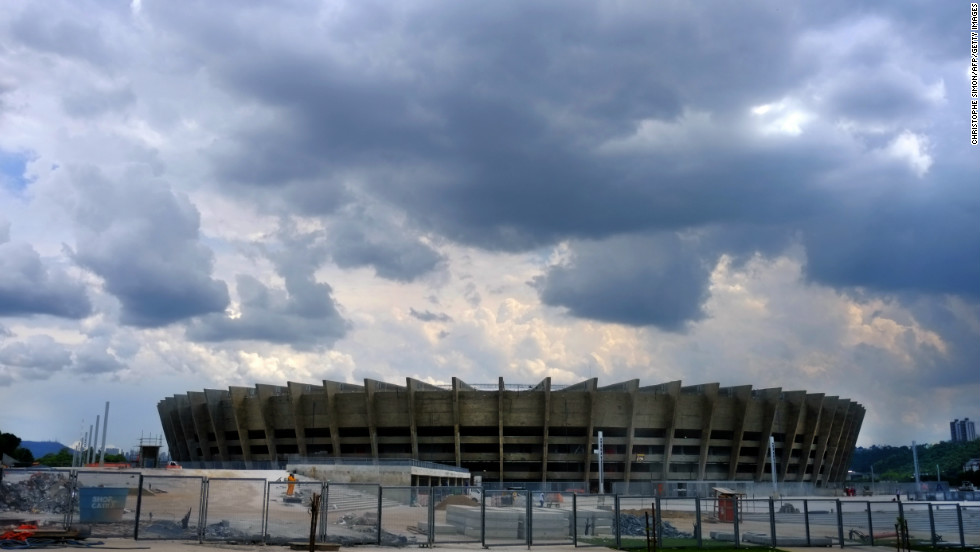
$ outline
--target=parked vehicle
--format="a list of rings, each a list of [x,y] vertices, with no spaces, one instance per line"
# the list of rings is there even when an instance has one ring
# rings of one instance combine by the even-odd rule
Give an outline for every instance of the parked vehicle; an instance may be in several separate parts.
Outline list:
[[[963,492],[975,492],[976,488],[972,482],[961,482],[961,483],[957,490]]]

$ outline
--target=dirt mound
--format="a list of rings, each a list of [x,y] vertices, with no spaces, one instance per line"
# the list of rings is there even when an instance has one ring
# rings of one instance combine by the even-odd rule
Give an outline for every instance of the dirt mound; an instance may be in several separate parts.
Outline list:
[[[462,495],[450,495],[438,503],[435,507],[436,510],[445,510],[448,505],[457,505],[474,506],[480,504],[477,500],[471,497]]]

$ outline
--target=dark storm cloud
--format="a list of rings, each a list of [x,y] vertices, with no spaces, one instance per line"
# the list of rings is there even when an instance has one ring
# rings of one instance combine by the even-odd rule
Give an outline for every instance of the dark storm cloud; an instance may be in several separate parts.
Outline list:
[[[62,106],[66,113],[75,117],[93,117],[109,112],[121,110],[135,102],[137,97],[129,86],[118,86],[103,88],[92,88],[67,91],[62,101]]]
[[[23,243],[4,243],[0,238],[0,316],[25,316],[43,314],[73,319],[86,318],[92,311],[92,307],[83,284],[70,277],[64,270],[42,260],[40,256],[30,245]]]
[[[452,317],[444,313],[434,313],[428,310],[422,311],[418,311],[412,307],[409,314],[413,317],[424,322],[452,322]]]
[[[215,342],[249,340],[288,344],[298,349],[328,348],[347,333],[349,324],[340,313],[332,296],[332,288],[326,283],[316,281],[315,271],[325,261],[327,253],[321,234],[316,232],[301,233],[287,220],[283,220],[277,236],[280,244],[277,248],[263,247],[263,254],[275,265],[278,275],[284,280],[285,289],[270,288],[250,275],[238,275],[236,287],[240,301],[240,315],[234,318],[217,313],[202,317],[188,325],[187,336],[194,340]]]
[[[72,361],[71,353],[67,348],[53,340],[49,335],[28,336],[23,340],[10,343],[4,343],[0,348],[0,384],[9,383],[13,380],[42,380],[71,365]]]
[[[66,11],[51,11],[41,5],[32,3],[14,18],[9,27],[10,36],[29,48],[69,58],[84,60],[95,65],[103,64],[111,57],[109,48],[104,39],[104,34],[98,25],[81,15],[85,10],[83,2],[68,5]]]
[[[185,39],[182,55],[201,63],[226,91],[267,112],[234,129],[211,158],[215,174],[282,208],[327,214],[358,200],[348,187],[406,212],[410,226],[484,249],[522,251],[571,239],[579,259],[574,265],[552,269],[538,284],[542,299],[577,316],[674,329],[700,317],[709,264],[721,253],[740,255],[771,248],[797,234],[807,246],[809,278],[832,285],[945,293],[975,292],[976,262],[965,257],[977,242],[956,215],[951,221],[911,200],[888,205],[850,200],[852,182],[840,176],[883,167],[872,147],[832,134],[838,120],[919,130],[942,104],[934,87],[958,52],[936,33],[942,18],[923,6],[889,7],[860,19],[843,2],[806,10],[799,6],[661,4],[654,10],[639,5],[582,3],[463,6],[419,3],[397,11],[363,2],[333,12],[310,14],[315,6],[297,1],[275,11],[277,17],[299,27],[289,33],[264,25],[268,9],[227,5],[205,14],[178,4],[153,4],[145,10],[149,18]],[[431,249],[400,235],[375,236],[355,226],[334,234],[331,258],[342,267],[372,266],[379,276],[405,282],[433,269],[439,258]],[[788,98],[787,114],[808,112],[821,124],[802,136],[758,138],[750,108]],[[658,255],[650,260],[615,236],[718,228],[713,247],[658,243]],[[863,28],[884,39],[901,30],[904,42],[923,45],[916,52],[861,39]],[[613,241],[617,255],[585,246],[589,240]],[[682,279],[673,293],[643,283]],[[936,178],[937,197],[952,182]],[[905,171],[896,178],[909,185],[916,177]],[[924,265],[944,265],[930,274]],[[730,232],[732,225],[754,232]]]
[[[238,294],[241,299],[241,315],[235,319],[222,314],[212,314],[192,321],[188,327],[187,334],[189,338],[196,341],[214,342],[248,340],[287,344],[299,350],[329,347],[348,332],[348,324],[336,310],[330,296],[331,288],[326,284],[307,281],[302,284],[307,294],[299,296],[288,294],[284,291],[267,287],[251,276],[239,275],[236,284]],[[313,300],[307,303],[304,298]]]
[[[412,237],[401,233],[398,229],[379,222],[385,231],[379,235],[377,227],[366,229],[359,228],[352,220],[345,224],[340,224],[330,237],[332,258],[337,265],[343,268],[371,267],[379,277],[396,281],[409,282],[436,269],[444,260],[443,256],[425,244]]]
[[[125,369],[126,365],[118,360],[114,355],[109,352],[107,339],[90,338],[75,349],[72,368],[76,373],[89,374],[115,373]]]
[[[868,198],[868,203],[848,206],[833,214],[834,218],[808,228],[804,235],[808,256],[807,275],[814,280],[837,287],[865,287],[887,292],[915,292],[962,295],[976,301],[980,296],[980,238],[976,225],[980,217],[980,202],[973,186],[967,185],[966,174],[946,174],[932,178],[911,189],[893,189],[881,197]],[[942,185],[947,178],[958,186],[945,185],[945,195],[936,195],[929,188]]]
[[[688,322],[702,318],[701,304],[706,297],[711,266],[698,257],[694,248],[675,235],[660,235],[653,237],[629,237],[577,244],[573,250],[573,258],[568,264],[554,267],[535,283],[545,304],[565,307],[575,316],[638,326],[653,325],[667,331],[681,331]]]
[[[191,317],[224,310],[229,300],[225,282],[210,278],[214,254],[200,242],[198,212],[185,196],[173,193],[168,185],[144,174],[130,174],[125,183],[114,183],[92,169],[77,169],[71,175],[77,196],[74,214],[78,232],[75,259],[80,265],[92,271],[104,280],[106,290],[119,300],[122,308],[121,322],[140,327],[160,327]]]

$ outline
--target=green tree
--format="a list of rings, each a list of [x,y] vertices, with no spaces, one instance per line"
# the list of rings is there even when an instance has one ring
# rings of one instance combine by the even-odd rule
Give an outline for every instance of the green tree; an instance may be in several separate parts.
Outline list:
[[[15,435],[10,433],[0,433],[0,453],[10,455],[12,456],[14,451],[20,447],[21,439]]]
[[[44,465],[51,467],[68,467],[72,466],[73,454],[66,446],[57,453],[52,453],[45,455],[38,459],[38,463]]]
[[[0,433],[0,455],[7,455],[13,458],[19,462],[28,464],[32,463],[34,459],[30,450],[20,446],[22,439],[11,433]]]

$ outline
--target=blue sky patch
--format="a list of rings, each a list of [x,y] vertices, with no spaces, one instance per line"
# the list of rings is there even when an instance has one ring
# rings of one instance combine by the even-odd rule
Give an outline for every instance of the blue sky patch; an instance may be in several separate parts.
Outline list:
[[[26,168],[26,164],[33,158],[33,154],[27,153],[11,152],[0,150],[0,182],[4,187],[19,192],[24,190],[31,181],[25,177]]]

